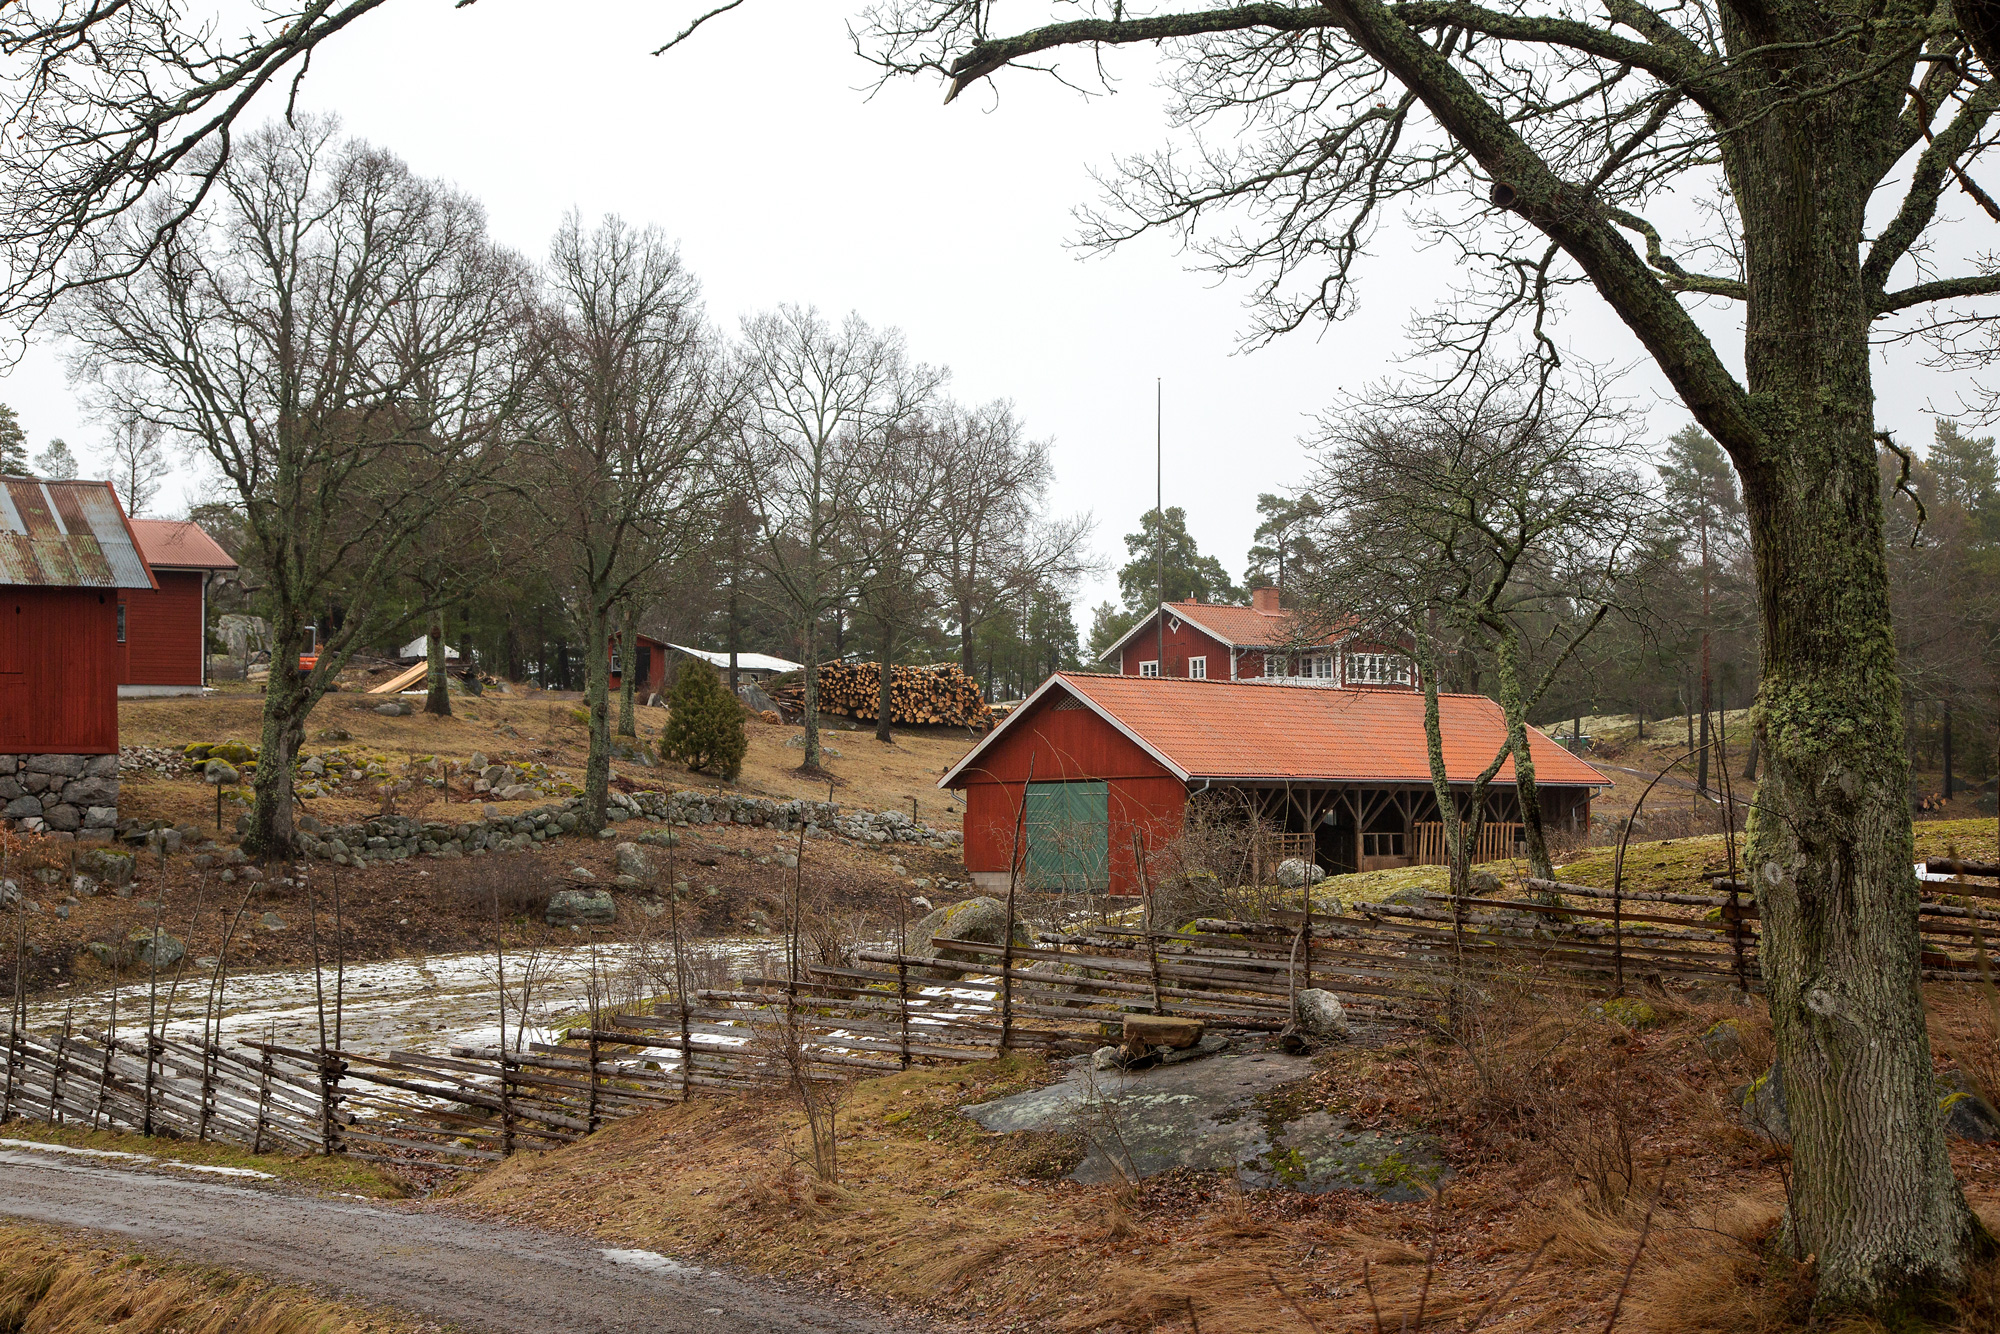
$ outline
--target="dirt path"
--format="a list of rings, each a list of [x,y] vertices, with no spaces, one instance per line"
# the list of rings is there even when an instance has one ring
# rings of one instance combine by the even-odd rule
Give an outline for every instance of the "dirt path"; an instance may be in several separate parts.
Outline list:
[[[647,1252],[605,1251],[576,1238],[349,1200],[303,1195],[287,1189],[228,1185],[106,1168],[36,1151],[0,1150],[0,1215],[105,1232],[194,1260],[313,1284],[365,1302],[378,1303],[494,1334],[601,1334],[670,1330],[680,1334],[847,1334],[917,1328],[831,1297],[733,1277]]]

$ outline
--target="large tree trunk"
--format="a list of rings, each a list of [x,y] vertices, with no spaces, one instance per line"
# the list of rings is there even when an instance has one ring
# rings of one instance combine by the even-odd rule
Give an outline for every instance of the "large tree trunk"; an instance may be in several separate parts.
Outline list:
[[[1960,1287],[1975,1240],[1983,1237],[1953,1176],[1939,1120],[1920,984],[1913,849],[1896,659],[1890,616],[1868,347],[1870,316],[1859,264],[1869,166],[1841,122],[1845,100],[1800,99],[1733,136],[1738,179],[1768,183],[1736,194],[1743,213],[1747,287],[1746,374],[1765,439],[1756,455],[1739,459],[1757,566],[1763,644],[1756,727],[1766,771],[1748,822],[1746,861],[1765,929],[1760,954],[1792,1126],[1794,1169],[1789,1234],[1797,1254],[1817,1256],[1821,1306],[1882,1307],[1929,1287]]]
[[[1526,706],[1519,676],[1521,664],[1518,657],[1519,648],[1511,631],[1504,628],[1498,636],[1495,666],[1500,688],[1500,701],[1506,725],[1508,748],[1513,757],[1515,787],[1531,875],[1545,881],[1555,877],[1546,838],[1526,722]]]
[[[298,661],[305,639],[300,615],[274,617],[271,670],[266,689],[250,824],[241,845],[248,854],[263,858],[287,858],[295,852],[293,776],[295,758],[304,736],[305,720],[315,701]]]
[[[960,666],[967,676],[976,678],[975,639],[970,622],[971,610],[969,599],[960,599],[957,606],[960,648]]]
[[[895,627],[885,620],[880,623],[881,635],[880,670],[878,678],[878,715],[874,735],[878,741],[887,744],[894,744],[891,719],[892,686],[893,682],[892,667],[895,643]]]
[[[619,644],[620,673],[619,706],[617,730],[619,735],[637,738],[634,704],[636,687],[637,643],[640,612],[636,603],[628,603],[623,615]]]
[[[821,751],[818,721],[817,680],[817,617],[807,617],[802,638],[804,652],[802,702],[803,758],[800,768],[816,775],[821,770]]]
[[[610,772],[610,610],[593,604],[588,610],[585,631],[585,690],[589,719],[589,746],[584,785],[584,807],[578,828],[593,836],[605,826]]]
[[[427,694],[424,713],[449,717],[452,712],[449,696],[444,619],[443,608],[433,609],[428,621],[426,645],[427,673]]]

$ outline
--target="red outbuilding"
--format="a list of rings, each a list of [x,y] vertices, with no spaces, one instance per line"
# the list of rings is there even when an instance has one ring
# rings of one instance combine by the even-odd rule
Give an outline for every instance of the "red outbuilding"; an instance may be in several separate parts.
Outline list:
[[[106,837],[116,822],[118,728],[117,689],[121,656],[119,605],[121,592],[156,589],[119,502],[109,483],[0,477],[0,816],[33,830]]]
[[[635,698],[640,701],[664,692],[669,644],[639,633],[635,637],[634,690]],[[622,687],[621,650],[619,640],[614,636],[611,648],[612,661],[611,688],[616,691]]]
[[[1443,864],[1443,828],[1431,781],[1420,691],[1286,689],[1265,683],[1064,673],[1053,676],[941,778],[938,786],[963,791],[964,860],[977,885],[1004,888],[1017,847],[1023,882],[1033,887],[1137,893],[1134,836],[1150,851],[1177,837],[1191,801],[1256,815],[1269,836],[1262,844],[1271,859],[1303,858],[1334,874],[1416,864]],[[1446,772],[1462,801],[1475,778],[1506,745],[1506,725],[1497,703],[1480,695],[1441,695],[1439,709]],[[1544,826],[1587,829],[1591,796],[1610,780],[1532,727],[1530,741]],[[1514,856],[1521,827],[1511,761],[1502,766],[1487,793],[1486,824],[1475,861]]]
[[[156,589],[132,589],[120,594],[119,610],[123,620],[118,688],[119,696],[198,694],[206,686],[208,589],[212,580],[239,568],[222,547],[196,523],[185,521],[134,519],[129,521],[142,555],[157,580]]]
[[[1251,607],[1197,602],[1163,603],[1104,651],[1099,660],[1124,675],[1237,681],[1253,679],[1324,688],[1416,689],[1414,668],[1409,658],[1393,647],[1371,643],[1351,633],[1313,634],[1281,606],[1279,589],[1268,587],[1253,590]]]

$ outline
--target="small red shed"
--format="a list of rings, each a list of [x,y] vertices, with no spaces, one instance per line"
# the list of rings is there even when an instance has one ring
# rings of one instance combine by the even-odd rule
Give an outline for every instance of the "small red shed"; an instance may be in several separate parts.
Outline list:
[[[0,477],[0,818],[61,837],[108,838],[117,818],[119,627],[119,593],[156,587],[121,507],[109,483]]]
[[[208,587],[214,578],[239,568],[218,543],[196,524],[188,521],[135,519],[129,521],[141,554],[157,580],[156,590],[134,589],[120,593],[119,608],[124,627],[118,684],[119,696],[198,694],[206,685]]]
[[[1395,648],[1366,642],[1350,632],[1324,636],[1310,633],[1281,605],[1279,589],[1268,587],[1253,590],[1251,607],[1194,601],[1162,604],[1104,651],[1099,660],[1127,676],[1280,681],[1285,684],[1337,689],[1355,685],[1373,689],[1416,690],[1412,661]]]
[[[1137,893],[1134,832],[1152,849],[1176,837],[1189,801],[1225,796],[1275,831],[1277,856],[1305,858],[1333,874],[1443,861],[1442,825],[1429,773],[1422,694],[1415,691],[1286,689],[1272,683],[1062,673],[1052,677],[940,778],[939,786],[963,791],[964,860],[977,885],[1005,887],[1019,834],[1021,872],[1030,887]],[[1442,695],[1439,704],[1446,768],[1452,785],[1464,793],[1507,741],[1500,706],[1484,696]],[[1591,795],[1610,780],[1536,729],[1529,730],[1544,825],[1587,829]],[[1487,827],[1477,861],[1512,856],[1521,825],[1510,760],[1487,791]]]
[[[642,701],[656,694],[663,694],[666,689],[665,677],[669,644],[643,634],[637,634],[635,638],[634,694],[636,699]],[[611,645],[612,665],[610,683],[612,690],[622,688],[621,649],[619,640],[615,636]]]

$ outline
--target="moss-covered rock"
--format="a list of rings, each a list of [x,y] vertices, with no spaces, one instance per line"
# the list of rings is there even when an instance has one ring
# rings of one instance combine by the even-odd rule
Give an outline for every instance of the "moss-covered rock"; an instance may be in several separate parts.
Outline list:
[[[1650,1002],[1636,997],[1616,997],[1602,1003],[1601,1010],[1604,1016],[1635,1032],[1658,1026],[1664,1018]]]
[[[971,968],[933,968],[924,970],[934,978],[955,979],[969,972],[990,972],[998,969],[1000,961],[989,955],[948,947],[939,948],[930,942],[936,937],[1000,946],[1006,937],[1006,904],[996,899],[982,896],[935,909],[909,928],[907,953],[924,958],[975,966]],[[1013,934],[1014,944],[1025,945],[1029,942],[1025,925],[1016,917]]]

